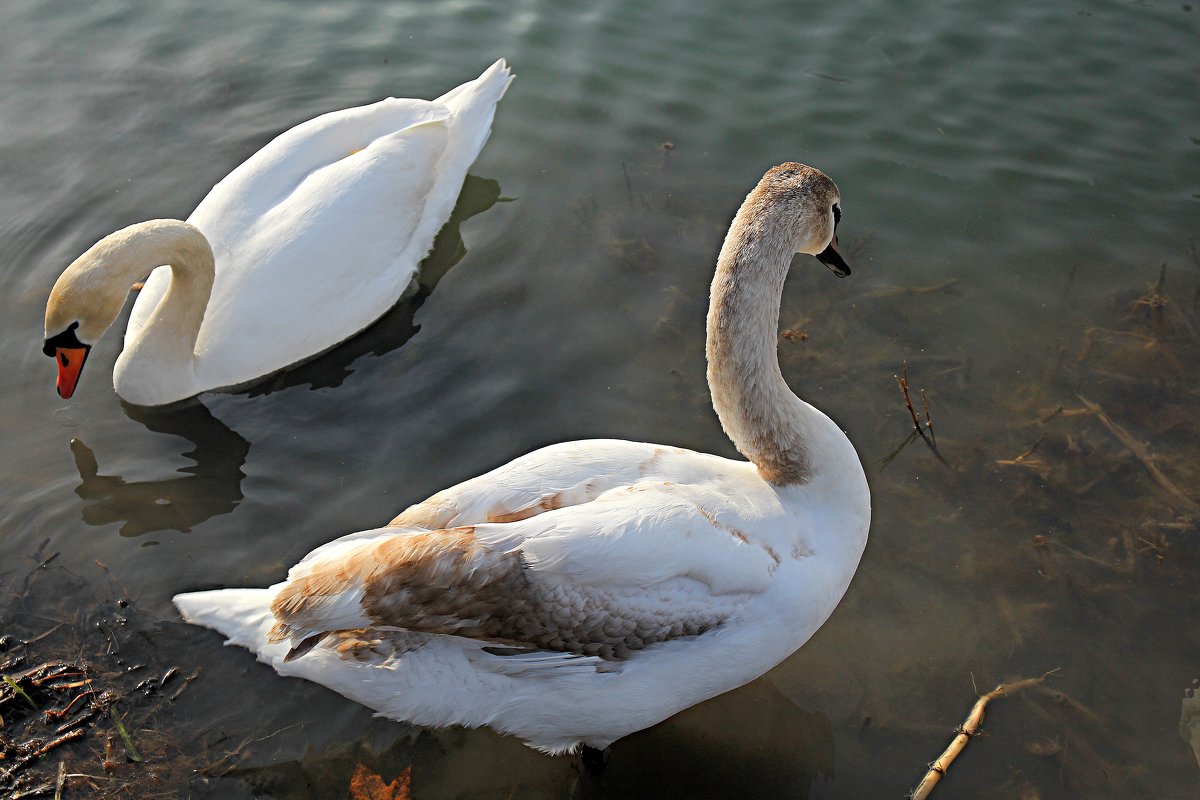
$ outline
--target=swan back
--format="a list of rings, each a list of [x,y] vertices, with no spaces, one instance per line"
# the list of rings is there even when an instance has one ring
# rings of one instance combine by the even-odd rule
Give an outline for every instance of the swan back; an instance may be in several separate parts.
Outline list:
[[[396,303],[410,286],[437,233],[452,210],[467,171],[488,137],[495,108],[512,78],[502,60],[478,78],[452,91],[449,102],[391,98],[366,106],[328,113],[283,133],[218,183],[188,219],[209,238],[216,261],[215,285],[195,345],[196,386],[187,394],[246,382],[322,352],[363,330]],[[126,335],[126,347],[140,336],[166,290],[169,274],[161,268],[152,274],[134,305]]]

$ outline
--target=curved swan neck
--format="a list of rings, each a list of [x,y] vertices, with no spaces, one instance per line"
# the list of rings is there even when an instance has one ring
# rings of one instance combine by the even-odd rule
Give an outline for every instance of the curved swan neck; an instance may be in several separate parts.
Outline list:
[[[154,385],[171,392],[176,382],[191,378],[197,338],[210,297],[215,277],[215,261],[210,245],[202,233],[189,223],[173,220],[155,220],[130,227],[111,235],[113,255],[109,260],[109,280],[126,286],[162,265],[170,266],[171,276],[164,294],[141,328],[128,333],[114,375],[119,394],[132,402],[162,402],[139,389],[153,390]]]
[[[712,286],[707,324],[708,378],[713,404],[724,429],[738,450],[756,466],[764,479],[779,484],[802,484],[812,478],[813,467],[807,442],[816,410],[793,395],[783,378],[778,364],[777,337],[781,293],[796,243],[784,220],[770,212],[759,192],[750,193],[730,227],[719,256]]]
[[[125,240],[127,263],[132,275],[143,276],[162,264],[171,267],[171,280],[164,295],[140,335],[170,336],[187,341],[189,348],[193,347],[210,297],[215,277],[215,261],[209,242],[198,229],[187,223],[174,220],[155,220],[125,229],[119,233],[132,232]],[[159,331],[160,326],[169,330]]]

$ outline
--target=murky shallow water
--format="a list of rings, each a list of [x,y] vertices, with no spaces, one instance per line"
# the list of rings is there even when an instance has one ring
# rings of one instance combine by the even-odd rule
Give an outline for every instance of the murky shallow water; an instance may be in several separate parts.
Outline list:
[[[1194,596],[1200,549],[1191,501],[1200,500],[1196,236],[1200,231],[1194,46],[1200,15],[1184,3],[890,5],[757,3],[704,12],[687,3],[183,4],[11,2],[0,11],[0,230],[2,317],[0,568],[4,628],[31,634],[67,622],[41,645],[82,649],[116,636],[130,660],[204,671],[171,705],[138,704],[144,742],[168,734],[188,756],[237,767],[217,784],[164,772],[163,791],[289,798],[343,796],[358,761],[390,779],[411,765],[414,797],[900,796],[915,784],[980,690],[1006,678],[1061,668],[1045,693],[1002,701],[939,791],[949,797],[1194,797],[1200,772],[1178,726],[1184,690],[1200,673],[1200,630]],[[570,766],[487,731],[420,732],[385,721],[318,687],[281,679],[208,633],[179,624],[168,598],[180,589],[269,583],[318,542],[384,521],[410,502],[545,443],[595,435],[654,440],[733,456],[707,403],[702,347],[707,284],[725,224],[764,168],[784,160],[808,161],[831,173],[844,194],[844,239],[856,275],[841,283],[819,267],[795,270],[784,297],[781,357],[789,382],[848,429],[873,482],[875,518],[865,559],[845,601],[811,643],[759,681],[618,744],[603,784],[580,783]],[[106,337],[71,404],[58,403],[40,344],[42,303],[59,270],[102,234],[143,218],[187,215],[210,186],[274,134],[320,112],[393,95],[434,97],[503,55],[518,75],[473,174],[507,196],[461,223],[466,256],[364,338],[270,384],[159,413],[121,406],[107,380],[121,336]],[[906,359],[913,388],[927,388],[945,468],[917,441],[880,468],[912,428],[892,376]],[[1166,263],[1165,306],[1145,296]],[[83,745],[70,756],[83,772],[100,770]]]

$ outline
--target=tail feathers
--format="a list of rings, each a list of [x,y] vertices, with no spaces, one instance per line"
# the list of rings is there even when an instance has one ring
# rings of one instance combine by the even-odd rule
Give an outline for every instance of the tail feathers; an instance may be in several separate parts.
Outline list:
[[[503,96],[513,78],[511,70],[504,59],[499,59],[486,70],[476,79],[457,86],[432,102],[446,107],[456,114],[461,114],[469,106],[478,105],[489,110],[496,105]]]
[[[276,591],[274,587],[267,589],[255,589],[239,588],[179,594],[173,598],[173,602],[186,622],[215,630],[227,637],[228,643],[246,648],[256,653],[261,660],[274,665],[283,661],[290,648],[287,642],[273,643],[269,639],[276,620],[271,611],[271,603]]]

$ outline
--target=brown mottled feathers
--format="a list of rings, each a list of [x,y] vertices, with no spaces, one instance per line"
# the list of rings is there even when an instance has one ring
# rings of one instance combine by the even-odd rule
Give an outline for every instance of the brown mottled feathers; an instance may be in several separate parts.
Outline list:
[[[646,646],[682,636],[696,636],[718,625],[724,619],[708,609],[682,607],[669,615],[657,612],[672,602],[649,591],[640,605],[614,604],[608,594],[595,588],[537,581],[526,567],[519,551],[495,552],[475,541],[473,526],[443,530],[407,533],[365,543],[331,561],[317,562],[307,571],[292,578],[280,589],[271,607],[278,621],[271,639],[301,638],[289,658],[304,654],[324,636],[328,603],[339,595],[356,600],[364,623],[419,633],[456,635],[496,644],[621,659]]]

